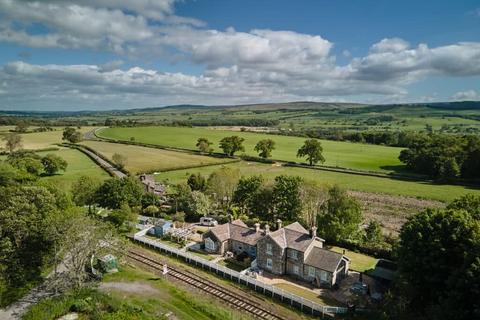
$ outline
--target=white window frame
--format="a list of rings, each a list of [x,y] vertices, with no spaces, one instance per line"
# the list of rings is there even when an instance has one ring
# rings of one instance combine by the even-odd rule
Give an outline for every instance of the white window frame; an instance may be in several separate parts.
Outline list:
[[[273,255],[273,248],[272,244],[268,243],[266,245],[266,253],[270,255]]]
[[[299,275],[300,271],[300,270],[299,266],[295,265],[293,265],[293,272],[295,275]]]
[[[316,272],[314,267],[310,266],[309,265],[308,272],[308,276],[310,277],[314,277],[316,276]]]
[[[273,267],[273,263],[272,259],[268,258],[266,260],[266,268],[271,270]]]
[[[210,238],[206,238],[205,241],[205,246],[207,250],[214,251],[216,250],[215,242],[211,239]]]

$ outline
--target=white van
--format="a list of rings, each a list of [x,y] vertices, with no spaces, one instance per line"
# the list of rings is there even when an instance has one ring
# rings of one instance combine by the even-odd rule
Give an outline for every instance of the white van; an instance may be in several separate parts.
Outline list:
[[[203,226],[214,226],[218,225],[218,223],[214,218],[208,217],[201,217],[200,220],[200,224]]]

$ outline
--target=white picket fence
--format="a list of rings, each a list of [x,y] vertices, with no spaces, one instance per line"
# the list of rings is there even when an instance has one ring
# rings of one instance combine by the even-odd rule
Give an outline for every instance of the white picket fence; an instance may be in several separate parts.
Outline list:
[[[236,271],[214,263],[202,258],[169,246],[154,240],[143,237],[142,230],[134,235],[134,240],[148,246],[156,249],[182,258],[187,262],[204,268],[237,282],[247,286],[259,292],[277,299],[289,304],[305,312],[313,315],[340,314],[347,313],[348,309],[343,307],[337,307],[321,305],[312,301],[296,295],[277,287],[265,283]]]

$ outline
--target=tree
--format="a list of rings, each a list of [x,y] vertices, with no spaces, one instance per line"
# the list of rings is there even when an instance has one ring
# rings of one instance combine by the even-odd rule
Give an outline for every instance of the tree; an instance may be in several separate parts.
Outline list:
[[[14,131],[19,133],[23,133],[27,132],[29,126],[27,125],[29,124],[23,121],[20,121],[15,128]]]
[[[467,194],[463,196],[452,201],[447,207],[447,209],[458,210],[464,210],[470,213],[474,218],[479,219],[480,219],[480,196],[476,196],[472,194]]]
[[[201,216],[206,216],[210,213],[211,207],[211,202],[209,198],[203,193],[199,191],[192,191],[191,198],[192,196],[192,200],[191,204],[192,206],[192,210],[196,215],[196,217]]]
[[[159,196],[153,193],[149,192],[145,192],[141,197],[141,206],[142,208],[146,208],[153,205],[153,206],[157,207],[161,205],[161,200]]]
[[[158,207],[154,205],[150,205],[143,209],[144,214],[151,216],[156,217],[156,216],[159,212],[160,211]]]
[[[222,167],[222,168],[211,173],[207,181],[207,193],[213,196],[213,199],[225,209],[228,207],[231,201],[239,180],[240,178],[240,172],[238,169],[234,169],[227,167]]]
[[[62,139],[71,143],[77,143],[81,141],[82,139],[82,134],[74,128],[70,127],[66,127],[63,132]]]
[[[39,155],[31,151],[20,150],[10,153],[7,158],[7,162],[16,168],[39,177],[44,168]]]
[[[44,167],[45,174],[48,175],[52,175],[56,174],[59,170],[65,171],[68,165],[68,163],[62,158],[54,154],[48,154],[42,158],[41,161]]]
[[[144,189],[138,180],[133,177],[125,177],[121,179],[109,179],[104,181],[95,194],[96,201],[102,208],[116,209],[120,208],[124,203],[128,204],[132,208],[140,205]]]
[[[211,153],[213,152],[213,148],[211,148],[212,142],[211,142],[206,138],[200,137],[202,138],[198,138],[196,145],[197,149],[198,148],[201,153]]]
[[[243,214],[251,212],[254,205],[254,200],[261,189],[263,185],[264,181],[263,176],[253,176],[249,177],[243,177],[239,180],[233,195],[233,202],[239,206]]]
[[[303,146],[299,149],[297,153],[297,157],[306,157],[308,162],[311,166],[319,162],[323,163],[325,160],[322,154],[323,150],[321,144],[318,140],[314,139],[309,139],[305,141]]]
[[[362,214],[361,207],[355,199],[347,195],[346,191],[337,186],[333,186],[328,192],[328,199],[321,207],[320,213],[317,218],[318,231],[325,239],[334,241],[355,239],[358,234],[359,225],[362,220]]]
[[[115,165],[121,169],[125,169],[124,168],[127,163],[127,157],[123,155],[118,153],[114,153],[112,157],[112,161],[113,161]]]
[[[137,218],[137,216],[128,205],[128,204],[125,203],[120,206],[120,208],[112,210],[106,219],[110,222],[117,228],[121,228],[123,227],[128,223],[132,223],[136,222]]]
[[[302,204],[302,219],[305,225],[312,227],[316,225],[316,218],[323,204],[327,199],[327,194],[324,188],[319,187],[315,182],[309,181],[305,181],[300,188],[299,196]]]
[[[374,220],[371,220],[365,229],[364,240],[367,244],[374,245],[378,245],[382,243],[383,241],[383,236],[380,223]]]
[[[17,294],[23,292],[19,289],[40,278],[42,269],[52,249],[52,243],[49,239],[49,226],[59,211],[54,196],[45,187],[31,186],[14,186],[10,187],[0,187],[0,283],[5,291],[0,293],[0,305],[8,304]]]
[[[190,215],[193,213],[191,204],[192,200],[192,191],[188,184],[184,183],[180,183],[175,186],[175,193],[174,197],[175,201],[175,212],[182,211]]]
[[[265,159],[271,157],[271,153],[275,148],[275,143],[273,140],[269,139],[263,139],[258,142],[255,147],[254,150],[258,152],[260,157]]]
[[[195,174],[191,174],[188,179],[187,182],[187,183],[190,187],[192,191],[199,191],[203,192],[206,190],[207,184],[206,179],[199,173]]]
[[[8,133],[2,138],[5,142],[6,148],[10,151],[8,152],[12,153],[17,149],[22,147],[22,136],[16,133]]]
[[[97,190],[100,186],[100,181],[96,177],[86,176],[80,176],[77,180],[71,187],[71,192],[74,203],[78,206],[88,206],[88,213],[92,215],[92,206],[94,206],[96,202],[96,194]]]
[[[406,301],[405,310],[405,318],[440,319],[475,319],[480,317],[480,302],[477,297],[480,287],[480,223],[469,211],[450,209],[429,209],[408,219],[401,230],[399,246],[397,251],[398,259],[398,278],[397,282],[398,294]]]
[[[249,209],[253,217],[259,218],[264,221],[269,221],[274,222],[275,218],[274,217],[275,211],[273,200],[273,185],[267,185],[257,191],[258,192],[253,195],[250,201],[251,203]]]
[[[300,177],[294,176],[281,175],[276,177],[272,195],[272,203],[274,210],[275,219],[280,219],[286,221],[295,221],[300,217],[302,210],[302,203],[299,196],[300,192],[300,187],[303,180]]]
[[[243,144],[244,140],[245,139],[237,136],[232,136],[228,137],[225,137],[221,140],[219,145],[220,147],[224,152],[227,156],[234,156],[235,153],[239,151],[243,151],[245,150]]]

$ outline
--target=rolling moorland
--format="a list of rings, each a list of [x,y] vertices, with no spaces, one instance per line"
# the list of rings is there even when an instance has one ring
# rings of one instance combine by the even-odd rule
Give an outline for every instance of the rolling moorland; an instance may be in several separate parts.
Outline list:
[[[344,189],[362,206],[364,225],[373,220],[379,222],[384,234],[396,237],[407,218],[427,208],[441,208],[454,199],[466,194],[480,195],[480,187],[458,181],[440,182],[412,172],[399,159],[400,152],[406,148],[376,144],[342,141],[346,139],[321,139],[325,161],[312,167],[306,166],[305,159],[295,156],[307,137],[304,130],[330,130],[335,133],[357,131],[397,132],[401,131],[436,132],[454,136],[477,132],[479,125],[477,105],[448,108],[444,106],[421,107],[419,113],[411,112],[413,106],[401,106],[387,107],[355,105],[336,105],[300,103],[289,105],[267,105],[245,106],[239,108],[178,106],[159,110],[141,110],[72,114],[24,114],[21,118],[0,115],[3,123],[16,119],[28,124],[27,132],[21,133],[22,147],[39,155],[56,154],[68,162],[67,170],[38,178],[42,182],[52,183],[64,190],[69,190],[79,177],[87,175],[102,181],[108,179],[108,174],[82,152],[62,145],[62,133],[66,124],[74,125],[84,137],[78,144],[88,147],[111,161],[116,153],[125,157],[125,169],[129,174],[153,173],[156,180],[171,186],[186,182],[191,174],[201,174],[204,178],[224,167],[238,170],[242,176],[262,175],[270,185],[278,175],[297,176],[326,190],[336,184]],[[115,299],[126,296],[136,307],[157,312],[164,309],[191,312],[198,307],[206,311],[198,314],[198,318],[209,317],[209,313],[220,319],[227,311],[216,305],[210,309],[196,301],[196,292],[190,297],[181,291],[161,285],[149,276],[127,268],[118,275],[105,279],[102,289],[113,297],[108,303],[117,303]],[[219,140],[234,135],[244,138],[245,151],[236,153],[236,157],[220,156]],[[167,304],[159,306],[144,292],[123,292],[115,288],[119,281],[122,285],[135,279],[135,287],[147,288],[169,299]],[[268,163],[261,163],[254,149],[255,144],[261,139],[272,139],[276,144]],[[357,252],[347,251],[352,258],[352,270],[366,271],[378,260]],[[195,144],[201,136],[212,142],[213,154],[200,154]],[[28,316],[32,319],[51,307],[48,301],[30,310]],[[0,136],[4,136],[18,128],[13,125],[0,126]],[[259,126],[248,126],[252,119],[268,119]],[[185,298],[200,304],[189,311]],[[88,293],[104,304],[102,293]],[[32,132],[46,126],[51,126],[50,131]],[[341,253],[345,248],[333,247]],[[0,159],[5,160],[7,152]]]

